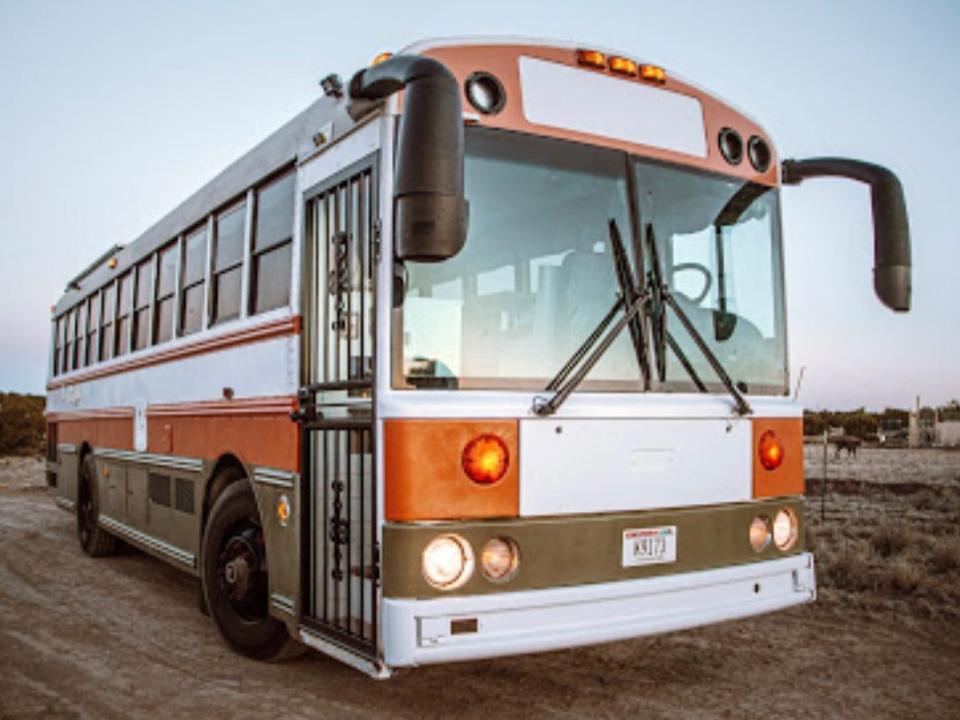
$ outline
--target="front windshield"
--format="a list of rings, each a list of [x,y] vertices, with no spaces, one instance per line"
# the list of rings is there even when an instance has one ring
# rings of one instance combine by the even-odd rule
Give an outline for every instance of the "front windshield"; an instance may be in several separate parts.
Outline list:
[[[631,264],[638,271],[628,192],[636,184],[640,224],[652,223],[666,280],[699,330],[713,309],[725,307],[727,315],[746,312],[723,340],[700,329],[734,379],[754,392],[782,392],[786,382],[775,192],[765,192],[752,201],[759,209],[742,213],[735,224],[721,228],[722,246],[704,244],[700,236],[713,231],[714,203],[733,196],[743,184],[661,165],[630,163],[622,152],[532,136],[468,127],[466,135],[465,190],[470,206],[469,234],[463,251],[443,263],[407,263],[404,304],[394,314],[394,386],[413,388],[506,389],[542,390],[616,303],[618,290],[607,225],[612,218],[622,231]],[[642,391],[643,383],[634,349],[625,331],[594,367],[579,390]],[[710,390],[722,389],[684,330],[669,320],[668,329]],[[665,381],[654,386],[660,391],[691,391],[695,387],[678,359],[668,351]],[[682,224],[683,203],[690,204],[689,223]],[[627,172],[634,172],[635,183],[628,182]]]

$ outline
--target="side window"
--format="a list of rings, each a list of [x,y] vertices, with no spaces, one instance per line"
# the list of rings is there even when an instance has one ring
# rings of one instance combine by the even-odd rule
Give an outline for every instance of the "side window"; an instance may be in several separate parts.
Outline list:
[[[65,352],[64,371],[68,372],[74,369],[74,346],[75,336],[76,314],[76,310],[70,310],[66,316],[66,333]]]
[[[185,238],[185,256],[183,266],[182,290],[179,323],[181,335],[186,335],[200,330],[202,326],[205,270],[207,230],[205,225]]]
[[[114,322],[116,306],[116,282],[111,282],[101,291],[101,329],[99,341],[100,345],[100,360],[105,361],[114,357],[115,337],[114,330],[115,326]]]
[[[256,196],[256,216],[252,257],[251,296],[251,313],[259,313],[289,304],[290,298],[291,266],[291,245],[294,215],[294,198],[295,174],[291,172],[259,190]]]
[[[94,293],[88,298],[87,305],[86,348],[86,365],[92,365],[99,361],[99,357],[96,334],[99,326],[100,316],[100,305],[101,301],[99,293]]]
[[[241,283],[243,252],[244,223],[246,211],[246,203],[242,203],[217,217],[215,225],[215,245],[213,275],[212,274],[213,308],[212,322],[216,323],[236,318],[240,313]]]
[[[119,285],[119,299],[117,317],[115,324],[115,355],[119,356],[129,352],[130,320],[133,299],[132,294],[133,287],[132,273],[129,271],[120,278]]]
[[[134,350],[139,350],[148,347],[150,340],[150,302],[153,291],[153,260],[152,256],[139,264],[136,269],[136,292],[134,310]]]
[[[61,315],[57,320],[56,327],[55,352],[54,357],[54,374],[58,375],[64,372],[64,354],[65,332],[66,325],[65,320],[65,316]]]
[[[77,323],[74,352],[75,356],[74,365],[76,369],[84,367],[86,363],[85,347],[87,314],[85,302],[81,302],[78,306],[76,311],[77,315]]]
[[[175,280],[178,254],[178,246],[176,242],[159,251],[159,262],[155,317],[154,344],[162,343],[171,339],[173,334]]]

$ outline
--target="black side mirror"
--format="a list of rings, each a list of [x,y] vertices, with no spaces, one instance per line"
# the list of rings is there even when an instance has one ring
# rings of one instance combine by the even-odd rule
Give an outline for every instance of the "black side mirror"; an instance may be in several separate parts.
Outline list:
[[[462,248],[466,239],[468,220],[468,204],[464,197],[464,144],[459,85],[450,71],[439,61],[416,55],[399,55],[355,74],[350,83],[351,100],[361,102],[381,99],[405,88],[397,145],[396,177],[394,187],[396,256],[401,260],[432,262],[445,260],[457,254]]]
[[[798,184],[807,178],[832,176],[849,178],[869,184],[871,190],[874,230],[874,289],[880,300],[893,311],[906,312],[911,308],[911,249],[908,220],[902,187],[896,175],[884,167],[860,161],[840,158],[814,158],[803,160],[785,160],[782,164],[782,183],[787,184]]]

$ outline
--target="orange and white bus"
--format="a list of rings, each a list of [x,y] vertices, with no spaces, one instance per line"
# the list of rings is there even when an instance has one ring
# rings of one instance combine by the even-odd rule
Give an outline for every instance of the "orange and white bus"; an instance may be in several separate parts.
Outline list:
[[[876,165],[837,158],[781,161],[768,134],[757,122],[670,71],[623,52],[543,41],[488,38],[421,42],[357,72],[346,85],[334,74],[323,80],[324,96],[210,181],[129,245],[115,247],[69,283],[53,312],[48,392],[49,478],[58,504],[76,514],[79,541],[90,556],[109,554],[119,538],[200,578],[203,606],[230,648],[268,660],[307,644],[381,678],[396,668],[555,649],[655,634],[764,613],[815,599],[814,557],[805,550],[801,408],[789,397],[779,187],[826,174],[867,182],[873,193],[877,295],[894,311],[909,309],[910,247],[902,190],[894,174]]]

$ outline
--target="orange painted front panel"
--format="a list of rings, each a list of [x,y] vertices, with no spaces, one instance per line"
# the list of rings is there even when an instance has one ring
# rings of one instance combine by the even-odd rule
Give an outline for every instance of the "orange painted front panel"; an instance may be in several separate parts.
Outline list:
[[[517,420],[394,420],[384,422],[385,518],[392,521],[439,520],[514,517],[519,514],[519,433]],[[509,464],[505,477],[491,485],[479,485],[468,478],[462,467],[462,452],[469,441],[482,434],[496,434],[505,444],[509,453]]]
[[[753,498],[775,497],[804,494],[803,430],[801,418],[776,419],[758,418],[752,421],[753,432],[752,434]],[[775,433],[784,451],[782,464],[774,470],[768,470],[761,464],[759,456],[759,445],[761,436],[769,429]]]

